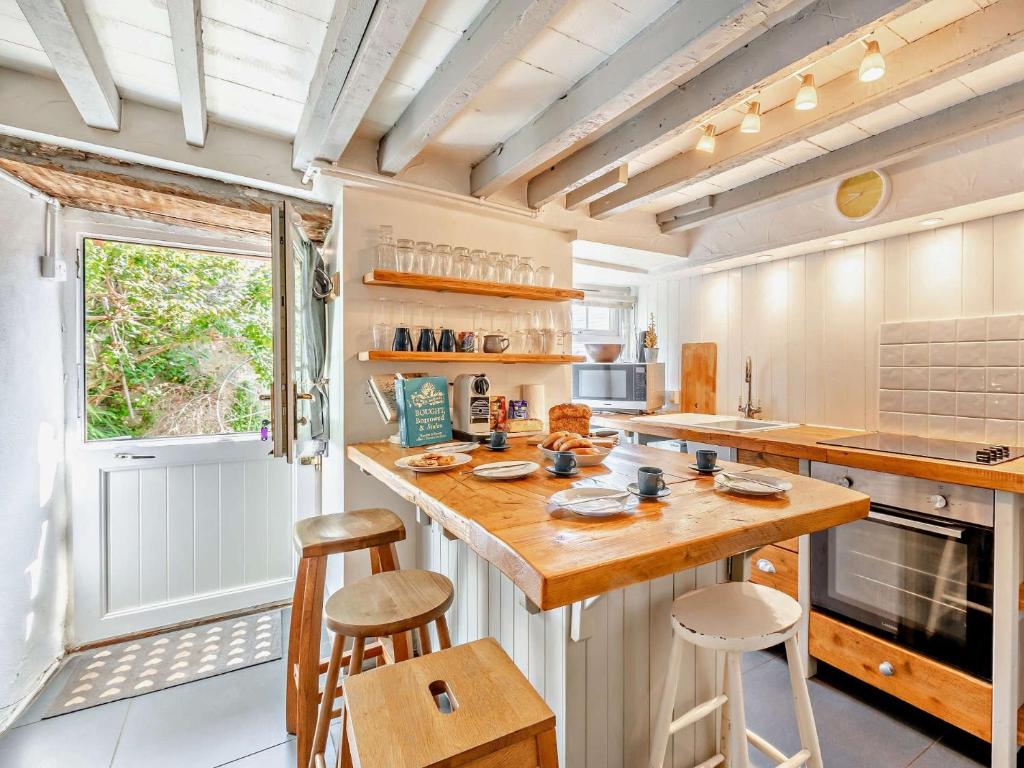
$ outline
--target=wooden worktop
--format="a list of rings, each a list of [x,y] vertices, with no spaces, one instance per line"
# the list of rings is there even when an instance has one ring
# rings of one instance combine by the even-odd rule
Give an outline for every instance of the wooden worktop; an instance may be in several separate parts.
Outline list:
[[[473,551],[500,569],[541,609],[551,609],[619,588],[713,562],[768,544],[866,517],[869,499],[862,494],[827,483],[770,469],[760,471],[787,477],[795,487],[782,497],[744,497],[714,491],[712,478],[699,476],[687,467],[693,457],[635,445],[616,446],[603,465],[583,468],[577,478],[556,478],[541,469],[526,478],[513,481],[480,480],[467,472],[471,464],[447,472],[418,474],[394,466],[395,459],[417,452],[383,442],[348,445],[348,459],[435,519],[449,534],[466,542]],[[549,508],[548,497],[583,478],[599,478],[602,484],[620,488],[636,479],[637,467],[650,464],[664,468],[672,494],[661,501],[642,501],[632,514],[602,519],[588,518]],[[509,450],[499,454],[480,448],[474,452],[472,466],[499,460],[531,459],[546,464],[540,452],[523,439],[513,439]]]
[[[739,434],[718,431],[698,426],[675,426],[641,421],[624,414],[595,414],[591,421],[593,427],[605,427],[664,437],[670,439],[692,440],[717,445],[833,464],[1016,493],[1024,493],[1024,458],[993,466],[989,466],[825,445],[820,445],[819,441],[864,434],[864,431],[821,426],[804,425],[755,433]]]

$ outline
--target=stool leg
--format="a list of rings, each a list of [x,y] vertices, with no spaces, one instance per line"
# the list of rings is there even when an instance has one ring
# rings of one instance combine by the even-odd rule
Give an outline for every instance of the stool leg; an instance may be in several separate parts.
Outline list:
[[[339,739],[338,759],[337,764],[338,768],[351,768],[352,764],[347,732],[347,708],[343,699],[341,717],[342,722]],[[349,677],[361,673],[366,638],[358,637],[353,640],[353,646],[350,657]]]
[[[337,683],[340,670],[345,638],[340,635],[335,635],[332,646],[331,654],[326,677],[326,682],[317,720],[309,762],[309,768],[315,768],[317,756],[322,756],[325,752],[329,731],[332,711],[334,706]]]
[[[311,558],[307,566],[301,609],[298,656],[298,678],[296,694],[296,740],[298,768],[305,768],[309,760],[318,711],[320,664],[320,643],[322,627],[323,599],[326,574],[326,557]]]
[[[438,642],[440,649],[446,649],[451,648],[451,641],[447,623],[444,614],[434,621],[438,637]]]
[[[537,735],[536,740],[538,755],[538,762],[539,768],[558,768],[558,761],[556,735],[555,729],[551,729]]]
[[[728,741],[729,750],[728,759],[726,764],[728,768],[749,768],[749,758],[745,719],[743,692],[742,688],[741,665],[742,654],[738,652],[728,652],[726,656],[727,678],[727,687],[729,728],[728,733],[722,736]]]
[[[429,625],[424,624],[418,628],[420,650],[422,656],[431,653],[431,642],[429,630]]]
[[[299,564],[295,584],[290,619],[288,649],[286,667],[286,704],[285,711],[287,732],[293,735],[296,731],[296,693],[295,668],[298,658],[298,652],[300,641],[301,608],[305,588],[308,559],[302,558]]]
[[[651,742],[650,763],[650,768],[661,768],[664,762],[674,711],[674,706],[684,648],[682,639],[673,633],[673,640],[668,665],[665,674],[663,691]]]
[[[785,641],[785,645],[797,720],[799,734],[802,748],[812,753],[806,764],[808,768],[822,768],[823,764],[817,732],[797,640],[794,636]]]

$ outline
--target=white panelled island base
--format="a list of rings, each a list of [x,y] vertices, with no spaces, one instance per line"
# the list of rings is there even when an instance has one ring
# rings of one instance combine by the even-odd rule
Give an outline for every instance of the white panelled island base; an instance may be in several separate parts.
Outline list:
[[[530,613],[524,594],[511,580],[457,539],[448,539],[439,524],[420,514],[420,518],[429,528],[429,535],[421,535],[418,567],[443,573],[455,584],[456,599],[447,615],[453,643],[460,644],[488,636],[496,638],[556,714],[560,765],[570,768],[647,768],[653,724],[664,683],[672,637],[670,615],[672,600],[690,590],[727,580],[725,560],[606,593],[568,606]],[[676,702],[677,714],[713,696],[721,664],[713,653],[687,646]],[[709,718],[673,736],[663,765],[675,768],[691,768],[717,752],[715,727]],[[780,691],[780,705],[788,705],[788,692]]]

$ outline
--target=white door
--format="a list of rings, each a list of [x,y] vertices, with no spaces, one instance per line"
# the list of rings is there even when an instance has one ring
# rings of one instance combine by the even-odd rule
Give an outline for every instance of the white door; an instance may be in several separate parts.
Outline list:
[[[305,515],[316,512],[317,478],[312,468],[275,457],[273,434],[261,440],[260,427],[278,408],[260,397],[283,390],[272,381],[278,359],[270,249],[241,249],[238,244],[156,225],[142,229],[102,215],[78,214],[65,218],[65,242],[78,250],[78,274],[68,282],[68,371],[76,371],[69,402],[67,439],[72,523],[73,639],[74,645],[286,599],[291,595],[294,560],[290,533],[298,509]]]

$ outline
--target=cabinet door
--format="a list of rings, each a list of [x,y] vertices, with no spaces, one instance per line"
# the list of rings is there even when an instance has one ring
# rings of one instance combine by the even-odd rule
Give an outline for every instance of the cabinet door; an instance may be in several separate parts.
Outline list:
[[[750,581],[781,591],[798,600],[798,555],[794,552],[776,545],[768,545],[756,551],[751,560],[751,572]]]

